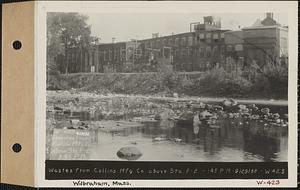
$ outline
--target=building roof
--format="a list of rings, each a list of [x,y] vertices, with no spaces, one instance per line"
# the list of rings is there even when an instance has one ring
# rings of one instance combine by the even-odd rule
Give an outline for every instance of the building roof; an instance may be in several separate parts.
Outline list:
[[[242,30],[251,30],[260,29],[264,29],[279,28],[284,30],[288,30],[288,28],[287,27],[283,27],[279,25],[274,25],[272,26],[260,26],[252,27],[254,26],[246,27],[242,28]]]
[[[273,28],[281,26],[278,22],[275,22],[277,21],[273,19],[273,13],[267,13],[267,15],[263,20],[259,19],[256,20],[254,24],[249,27],[242,28],[244,29],[248,29],[263,28],[267,29],[265,28]]]
[[[276,22],[273,18],[269,17],[266,17],[265,19],[261,21],[261,24],[264,26],[272,26],[276,25],[280,26],[280,24]]]

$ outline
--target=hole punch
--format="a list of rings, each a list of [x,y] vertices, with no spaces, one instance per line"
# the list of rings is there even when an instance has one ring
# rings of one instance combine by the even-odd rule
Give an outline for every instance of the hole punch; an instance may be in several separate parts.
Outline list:
[[[12,44],[14,49],[17,50],[21,49],[22,45],[22,43],[18,40],[17,40],[12,43],[14,44]]]
[[[22,147],[19,143],[15,143],[12,147],[12,148],[15,153],[19,153],[21,151]]]

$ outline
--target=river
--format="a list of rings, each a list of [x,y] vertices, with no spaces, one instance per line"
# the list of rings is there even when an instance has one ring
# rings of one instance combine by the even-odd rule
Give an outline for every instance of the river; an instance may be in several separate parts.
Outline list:
[[[209,162],[244,162],[249,161],[266,162],[287,161],[288,139],[288,126],[284,127],[266,124],[260,120],[246,121],[236,118],[227,118],[218,120],[217,125],[210,127],[204,125],[194,126],[192,122],[181,122],[170,120],[142,120],[135,121],[136,116],[130,115],[115,117],[105,117],[96,111],[93,115],[85,111],[71,113],[47,113],[47,159],[54,160],[123,160],[116,155],[119,149],[123,147],[135,147],[141,151],[142,155],[138,160],[143,161],[186,161]],[[70,120],[82,122],[90,128],[87,129],[72,129],[65,127],[70,125]],[[271,106],[272,110],[283,114],[287,111],[287,107]]]

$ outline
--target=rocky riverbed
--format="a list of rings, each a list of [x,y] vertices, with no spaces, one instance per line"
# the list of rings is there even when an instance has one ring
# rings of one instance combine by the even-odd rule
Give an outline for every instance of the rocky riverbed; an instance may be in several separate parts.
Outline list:
[[[259,131],[269,131],[264,134],[268,138],[274,136],[274,131],[278,131],[287,130],[288,122],[287,108],[284,101],[278,102],[270,100],[271,105],[261,104],[254,104],[253,101],[226,99],[214,101],[208,98],[188,97],[178,97],[175,93],[173,97],[164,97],[119,95],[115,94],[101,95],[91,93],[79,92],[75,90],[69,91],[47,91],[47,145],[48,157],[50,156],[53,134],[53,129],[60,130],[87,131],[93,140],[98,139],[99,134],[124,135],[124,131],[130,134],[129,127],[133,130],[147,126],[147,128],[155,126],[157,129],[165,131],[180,127],[187,128],[195,134],[208,130],[212,132],[223,130],[225,123],[229,123],[229,127],[234,128],[248,129],[252,127]],[[187,143],[183,137],[165,134],[151,134],[151,143],[160,142]],[[115,148],[127,150],[126,147],[135,146],[139,143],[132,139],[127,144],[122,143]],[[144,151],[136,150],[134,152],[139,152],[139,156],[131,155],[130,159],[135,158],[140,158]],[[189,143],[196,143],[202,140],[195,136]],[[119,153],[123,160],[125,155]],[[98,137],[92,138],[93,135]]]

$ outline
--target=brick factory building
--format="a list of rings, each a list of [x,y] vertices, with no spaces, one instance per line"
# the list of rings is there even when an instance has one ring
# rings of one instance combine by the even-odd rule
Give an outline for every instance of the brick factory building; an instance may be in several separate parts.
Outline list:
[[[66,56],[67,64],[62,64],[64,59],[60,59],[61,73],[98,72],[138,72],[157,71],[158,64],[167,64],[171,65],[175,71],[184,71],[188,72],[195,71],[203,71],[211,69],[215,67],[223,67],[229,70],[233,69],[237,67],[244,68],[252,64],[256,64],[260,66],[270,62],[279,62],[283,60],[287,63],[288,51],[288,28],[282,26],[273,19],[273,13],[267,13],[265,19],[261,21],[257,20],[252,26],[243,28],[237,31],[221,30],[221,19],[210,16],[204,17],[204,23],[191,23],[189,32],[165,36],[153,35],[152,39],[134,40],[126,42],[111,43],[94,45],[88,49],[76,48],[69,49]]]

